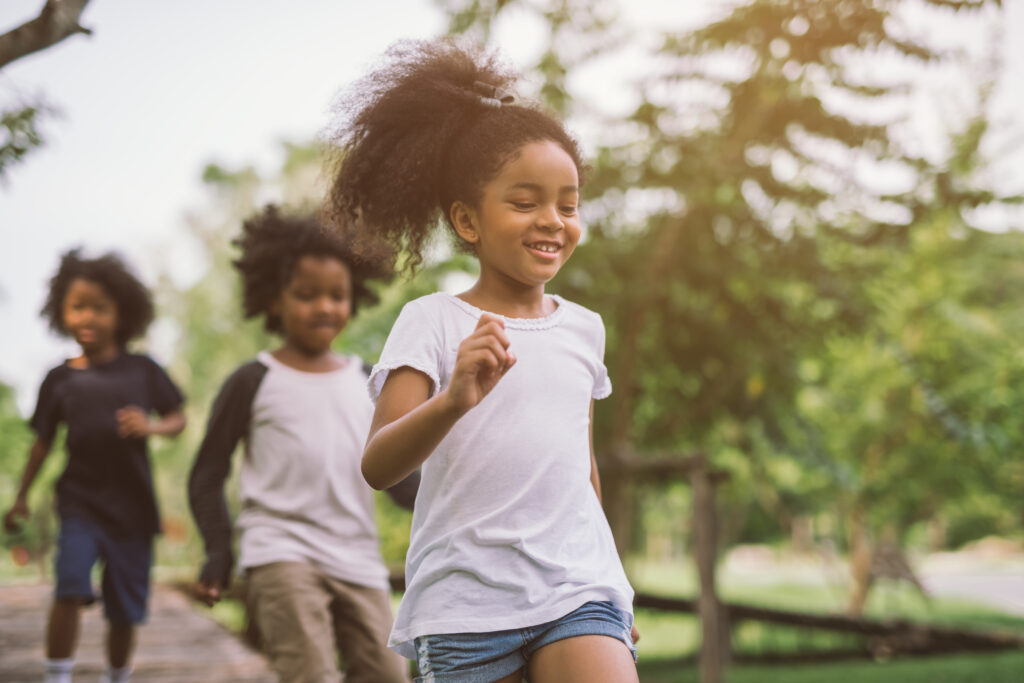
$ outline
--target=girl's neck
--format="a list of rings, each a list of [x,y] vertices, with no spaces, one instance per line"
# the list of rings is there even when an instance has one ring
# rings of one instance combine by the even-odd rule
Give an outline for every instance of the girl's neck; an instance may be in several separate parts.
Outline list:
[[[482,276],[471,288],[456,296],[479,309],[511,318],[541,318],[551,314],[557,306],[551,299],[546,298],[543,285],[535,287],[512,286],[488,280]]]
[[[334,371],[343,367],[347,364],[346,360],[329,349],[318,352],[309,352],[286,342],[285,345],[270,353],[276,360],[287,366],[300,371],[314,373],[325,373]]]
[[[71,359],[70,365],[77,369],[83,369],[105,364],[115,359],[121,354],[123,349],[115,344],[92,349],[82,348],[82,355],[78,357]]]

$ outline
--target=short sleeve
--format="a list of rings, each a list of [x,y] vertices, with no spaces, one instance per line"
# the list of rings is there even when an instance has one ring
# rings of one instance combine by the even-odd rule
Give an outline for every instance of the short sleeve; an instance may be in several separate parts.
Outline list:
[[[48,373],[40,387],[35,410],[29,421],[29,426],[36,434],[39,439],[48,443],[52,443],[62,417],[57,387],[60,377],[60,368],[55,368]]]
[[[184,400],[183,394],[159,364],[147,357],[150,379],[150,387],[153,410],[162,416],[180,408]]]
[[[370,373],[368,387],[371,399],[375,404],[390,371],[403,367],[409,367],[425,374],[431,381],[431,396],[440,390],[440,372],[443,350],[443,335],[436,315],[431,317],[425,297],[407,303],[400,313],[386,341],[379,360]]]
[[[592,397],[597,400],[603,399],[609,396],[612,392],[612,386],[604,360],[605,346],[605,330],[603,322],[599,314],[595,314],[596,320],[595,337],[596,335],[596,354],[597,360],[595,378]]]

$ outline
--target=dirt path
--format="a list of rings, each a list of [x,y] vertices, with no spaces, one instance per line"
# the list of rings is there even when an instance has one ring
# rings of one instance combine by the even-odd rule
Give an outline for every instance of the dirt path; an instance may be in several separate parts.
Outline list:
[[[276,680],[263,657],[245,647],[240,640],[192,607],[184,596],[170,588],[156,586],[151,597],[149,621],[140,629],[132,679],[134,683],[204,683],[209,682],[272,683]],[[0,586],[0,683],[34,683],[42,679],[43,635],[52,589],[48,584]],[[105,626],[100,607],[94,606],[84,611],[75,669],[76,680],[95,681],[106,666],[103,645]]]
[[[941,553],[929,556],[922,561],[919,569],[922,581],[928,590],[938,596],[963,599],[988,605],[1013,615],[1024,616],[1024,556],[1017,554],[1002,554],[979,552],[961,553]]]

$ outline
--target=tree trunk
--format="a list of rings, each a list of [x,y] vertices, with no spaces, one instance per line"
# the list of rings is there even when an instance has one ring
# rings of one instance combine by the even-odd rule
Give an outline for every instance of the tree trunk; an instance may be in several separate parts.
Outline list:
[[[630,551],[632,544],[632,488],[629,475],[624,472],[617,472],[611,477],[603,478],[601,483],[603,506],[605,514],[608,520],[620,556],[626,555]]]
[[[15,28],[0,36],[0,67],[23,57],[51,46],[70,36],[79,33],[87,34],[91,32],[79,24],[80,17],[89,0],[47,0],[38,17]]]
[[[868,532],[864,523],[863,512],[859,505],[854,507],[850,517],[848,530],[851,574],[851,591],[848,606],[848,613],[852,616],[860,616],[863,612],[871,586],[872,580],[871,570],[872,562],[872,550]]]
[[[947,522],[945,517],[941,515],[936,515],[931,518],[927,525],[927,541],[928,547],[931,552],[939,552],[946,549],[947,541]]]
[[[700,592],[698,602],[702,632],[699,665],[701,683],[721,683],[729,657],[729,629],[726,611],[717,596],[715,585],[715,570],[717,562],[717,518],[713,483],[705,465],[697,468],[691,473],[691,481],[693,501],[694,551],[700,583]]]
[[[802,554],[811,554],[814,550],[814,539],[813,518],[809,515],[794,515],[790,520],[791,545],[794,552]]]
[[[637,391],[637,370],[639,338],[646,328],[646,322],[652,306],[652,296],[645,296],[630,309],[625,319],[621,321],[618,329],[620,341],[615,357],[615,374],[616,391],[611,395],[612,407],[610,438],[612,456],[629,453],[629,445],[633,443],[632,425]],[[604,508],[620,555],[629,552],[631,548],[632,506],[632,487],[628,476],[615,476],[618,481],[609,481],[608,487],[602,480],[602,495],[605,502]],[[650,269],[645,291],[650,292],[659,291],[671,267],[681,225],[667,225],[657,237],[654,251],[655,257]]]

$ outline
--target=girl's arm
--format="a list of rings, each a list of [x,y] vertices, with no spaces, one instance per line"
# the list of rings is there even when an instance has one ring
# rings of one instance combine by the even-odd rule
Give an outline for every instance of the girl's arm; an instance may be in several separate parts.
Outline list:
[[[594,403],[592,398],[590,406],[589,438],[590,442],[590,453],[591,469],[590,478],[591,482],[599,501],[603,503],[602,499],[600,478],[593,446],[593,411]]]
[[[408,367],[402,367],[390,372],[380,392],[362,460],[362,474],[371,487],[381,490],[394,485],[421,465],[443,439],[462,414],[449,400],[446,392],[441,392],[430,398],[431,380],[423,373]]]
[[[180,408],[162,416],[157,420],[150,422],[150,435],[158,435],[172,437],[179,435],[184,429],[186,425],[186,420],[183,412]]]
[[[419,467],[436,448],[460,418],[483,399],[515,363],[515,356],[508,351],[509,343],[502,319],[484,313],[473,332],[460,344],[451,380],[447,388],[431,397],[431,381],[424,373],[406,366],[389,372],[378,399],[362,461],[362,473],[367,482],[375,489],[385,489],[400,481]]]
[[[29,511],[27,503],[27,494],[50,450],[52,444],[37,437],[30,449],[29,457],[27,461],[15,502],[11,508],[4,517],[3,522],[4,529],[10,533],[16,532],[21,525],[17,518],[28,519]]]
[[[190,509],[204,543],[206,559],[200,571],[197,594],[198,599],[210,606],[220,599],[221,590],[229,585],[234,563],[232,544],[232,525],[224,489],[225,483],[231,472],[231,459],[237,445],[249,432],[253,400],[267,371],[266,367],[255,360],[240,367],[222,385],[211,407],[206,431],[190,471],[187,490]]]
[[[136,406],[128,406],[117,411],[116,415],[119,423],[118,433],[122,438],[137,437],[147,437],[153,435],[176,437],[185,428],[185,417],[180,407],[156,419],[152,419],[140,408]]]
[[[412,473],[398,483],[386,489],[385,491],[393,501],[399,506],[407,510],[413,510],[415,501],[421,478],[420,470],[414,470]]]

